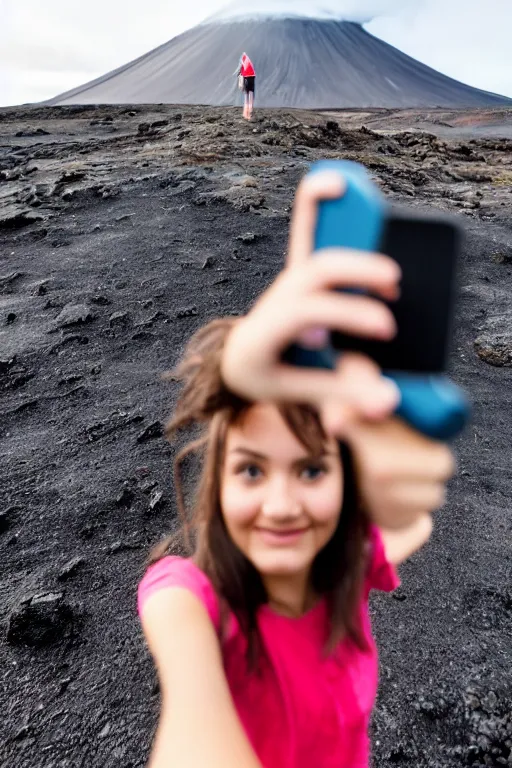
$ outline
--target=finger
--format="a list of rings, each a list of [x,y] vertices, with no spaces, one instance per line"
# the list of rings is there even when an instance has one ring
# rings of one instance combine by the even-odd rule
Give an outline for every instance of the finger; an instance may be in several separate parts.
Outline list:
[[[424,479],[445,483],[453,476],[456,466],[454,455],[446,444],[431,439],[423,435],[408,425],[400,419],[396,419],[393,430],[394,434],[393,443],[397,440],[397,444],[393,451],[395,458],[391,458],[393,454],[388,454],[389,471],[396,477],[396,468],[400,462],[401,477],[420,481]]]
[[[325,292],[302,298],[299,304],[295,304],[285,313],[280,306],[278,317],[266,316],[265,323],[273,324],[271,345],[281,350],[296,340],[306,331],[316,328],[326,328],[340,331],[358,337],[390,340],[396,334],[396,324],[393,314],[380,300],[358,295],[343,295],[333,292]]]
[[[349,441],[360,458],[363,472],[375,482],[395,481],[398,477],[407,482],[415,481],[447,482],[455,472],[455,458],[446,444],[427,438],[398,418],[393,417],[379,424],[366,424],[362,422],[355,425],[348,435]],[[382,450],[383,445],[389,446],[389,450]]]
[[[345,436],[345,432],[349,430],[352,423],[358,420],[359,416],[352,406],[345,402],[341,397],[334,400],[325,400],[319,404],[318,409],[320,418],[324,431],[327,436],[342,440]]]
[[[388,380],[381,376],[377,376],[362,383],[360,389],[364,390],[364,395],[359,391],[356,382],[335,372],[315,369],[297,368],[287,365],[278,365],[273,371],[266,384],[269,397],[282,398],[282,393],[286,391],[286,399],[296,402],[309,402],[316,406],[320,413],[327,432],[331,435],[342,438],[347,433],[356,428],[355,423],[360,423],[362,418],[374,418],[375,408],[372,404],[372,400],[380,403],[380,407],[387,415],[395,410],[398,399],[396,389]]]
[[[376,387],[369,394],[374,400],[378,401],[378,405],[368,403],[360,396],[358,401],[351,399],[350,393],[346,398],[342,393],[336,400],[327,400],[320,404],[322,423],[327,434],[335,438],[347,440],[355,425],[363,419],[371,423],[383,420],[395,412],[397,405],[397,400],[394,388],[388,388],[384,385]]]
[[[365,281],[373,291],[381,294],[384,298],[393,299],[398,298],[398,288],[396,283],[397,271],[395,263],[385,257],[373,254],[360,254],[354,251],[337,250],[324,253],[321,259],[300,277],[296,271],[294,279],[299,282],[302,290],[310,291],[315,284],[320,286],[333,287],[342,283],[351,286],[355,283],[360,287]],[[306,329],[296,340],[304,346],[313,349],[321,348],[327,345],[329,338],[328,329],[320,327]],[[277,284],[277,289],[283,292],[289,291],[290,286],[286,279],[291,274],[283,272],[281,280]],[[354,262],[359,256],[372,260],[373,264]],[[312,272],[315,278],[313,283]]]
[[[334,171],[326,171],[305,177],[300,184],[296,194],[292,215],[287,259],[286,266],[297,266],[309,259],[314,249],[314,242],[318,208],[319,202],[324,199],[334,199],[339,198],[344,194],[346,186],[342,176]]]
[[[376,363],[365,355],[358,353],[343,353],[338,359],[336,371],[343,385],[343,389],[346,393],[346,397],[352,404],[361,419],[379,420],[388,416],[396,410],[400,401],[400,392],[397,386],[391,379],[384,377]]]
[[[419,513],[430,513],[442,507],[446,500],[446,487],[444,483],[432,482],[394,482],[386,490],[387,505],[395,511],[392,517],[396,517],[397,524],[409,519],[415,519]]]
[[[334,385],[332,396],[324,404],[322,410],[322,418],[326,431],[332,436],[347,437],[361,420],[379,420],[389,417],[396,409],[400,400],[400,393],[394,382],[382,376],[378,367],[374,362],[362,355],[354,353],[345,353],[341,356],[336,369],[337,388],[339,393],[336,398]]]
[[[293,273],[293,277],[297,280],[299,290],[312,292],[323,289],[348,288],[358,288],[391,299],[397,298],[399,291],[399,281],[402,274],[397,262],[385,255],[347,249],[324,249],[307,262],[301,270]]]

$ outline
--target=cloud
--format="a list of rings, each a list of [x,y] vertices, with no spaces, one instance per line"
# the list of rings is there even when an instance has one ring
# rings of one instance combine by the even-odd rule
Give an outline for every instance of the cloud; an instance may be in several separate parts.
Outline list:
[[[320,2],[313,2],[306,0],[236,0],[216,14],[216,18],[229,20],[233,18],[260,15],[290,15],[317,18],[333,18],[362,23],[368,21],[374,17],[391,13],[396,13],[410,4],[410,0],[324,0]]]
[[[79,85],[132,60],[226,7],[226,0],[201,0],[178,4],[177,0],[90,0],[83,2],[57,0],[0,0],[2,21],[0,28],[0,105],[22,103],[42,100]],[[512,26],[512,0],[364,0],[242,0],[243,9],[284,9],[283,5],[303,13],[330,15],[334,13],[355,20],[373,19],[365,26],[369,31],[412,56],[446,74],[475,86],[512,96],[512,47],[509,39]]]

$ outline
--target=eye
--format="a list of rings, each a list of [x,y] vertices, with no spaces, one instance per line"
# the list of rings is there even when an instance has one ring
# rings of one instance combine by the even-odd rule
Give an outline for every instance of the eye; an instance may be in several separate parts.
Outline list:
[[[260,468],[256,464],[250,463],[246,463],[236,468],[236,474],[241,476],[245,479],[252,481],[256,480],[260,478],[262,473]]]
[[[318,463],[310,464],[303,467],[300,473],[300,478],[310,482],[317,480],[321,477],[326,473],[326,468],[324,464]]]

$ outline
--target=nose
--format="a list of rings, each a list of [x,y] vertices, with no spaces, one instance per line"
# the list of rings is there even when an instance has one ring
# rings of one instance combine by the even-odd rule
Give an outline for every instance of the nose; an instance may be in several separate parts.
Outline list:
[[[301,515],[302,507],[300,500],[296,498],[288,484],[284,479],[277,479],[268,486],[267,493],[263,501],[261,510],[263,517],[272,520],[282,522],[295,519]]]

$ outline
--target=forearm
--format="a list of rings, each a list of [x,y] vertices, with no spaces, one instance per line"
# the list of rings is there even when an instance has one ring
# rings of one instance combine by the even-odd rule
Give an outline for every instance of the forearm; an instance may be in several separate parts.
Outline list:
[[[211,718],[201,718],[196,712],[192,716],[195,723],[190,723],[190,713],[186,714],[182,710],[163,714],[158,727],[150,759],[147,768],[212,768],[262,768],[240,726],[215,715]]]

